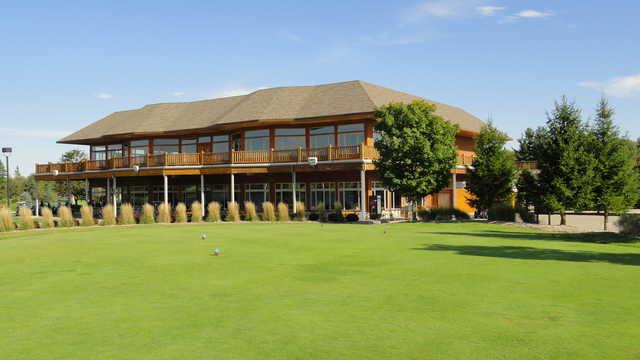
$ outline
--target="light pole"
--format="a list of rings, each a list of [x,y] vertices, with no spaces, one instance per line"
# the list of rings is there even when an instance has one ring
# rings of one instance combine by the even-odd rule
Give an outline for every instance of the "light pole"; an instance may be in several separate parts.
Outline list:
[[[7,190],[6,188],[7,196],[6,202],[7,204],[7,208],[11,207],[10,206],[10,192],[9,165],[9,156],[10,156],[12,152],[12,148],[10,147],[3,147],[2,149],[2,153],[5,154],[6,160],[6,184]]]

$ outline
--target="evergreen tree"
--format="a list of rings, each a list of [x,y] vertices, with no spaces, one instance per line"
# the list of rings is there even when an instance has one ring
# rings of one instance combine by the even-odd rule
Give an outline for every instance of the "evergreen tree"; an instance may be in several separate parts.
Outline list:
[[[545,134],[537,160],[539,172],[538,178],[539,184],[543,190],[542,201],[549,206],[550,210],[559,211],[561,218],[561,225],[566,225],[566,211],[571,210],[579,211],[589,208],[593,202],[593,183],[595,163],[596,163],[591,145],[591,134],[581,120],[581,111],[574,103],[570,103],[564,96],[560,103],[556,102],[554,110],[548,115],[546,136]]]
[[[392,191],[401,193],[408,197],[415,203],[421,198],[441,190],[447,186],[451,177],[451,170],[456,166],[457,151],[455,143],[455,137],[458,127],[435,114],[436,106],[423,101],[415,101],[410,104],[396,103],[391,103],[376,110],[375,114],[377,118],[375,128],[379,136],[374,145],[380,154],[380,158],[374,162],[384,185]]]
[[[604,230],[607,230],[609,214],[612,212],[617,213],[624,213],[634,205],[638,199],[638,191],[640,190],[639,177],[635,168],[636,164],[637,150],[633,143],[621,137],[618,128],[613,124],[614,111],[605,98],[602,98],[596,111],[595,125],[592,130],[594,141],[593,151],[596,155],[597,162],[594,181],[595,183],[594,194],[596,209],[604,213]]]
[[[62,154],[60,158],[60,162],[81,162],[87,160],[87,156],[86,152],[80,149],[72,149]],[[85,185],[84,181],[70,181],[69,183],[70,187],[69,191],[77,198],[75,199],[80,199],[85,197]],[[56,182],[54,189],[56,193],[66,197],[67,191],[67,181],[62,181],[60,182]]]
[[[514,184],[516,173],[515,161],[513,153],[505,149],[505,144],[508,139],[507,135],[495,128],[490,121],[488,124],[482,127],[480,134],[476,142],[476,157],[467,173],[467,190],[474,196],[468,200],[468,203],[482,213],[497,204],[508,202],[511,198],[513,193],[512,189]]]

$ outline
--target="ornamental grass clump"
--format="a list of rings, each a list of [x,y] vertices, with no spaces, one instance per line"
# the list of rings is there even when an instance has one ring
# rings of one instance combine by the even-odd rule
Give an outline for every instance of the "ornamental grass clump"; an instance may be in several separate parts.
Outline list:
[[[161,203],[158,207],[158,213],[156,221],[158,223],[171,223],[171,206],[165,203]]]
[[[41,214],[40,227],[43,228],[53,228],[55,227],[55,223],[53,214],[50,208],[44,206],[41,210]]]
[[[175,222],[178,223],[185,223],[188,221],[186,205],[184,203],[180,202],[181,203],[178,203],[175,209]]]
[[[314,209],[315,211],[318,216],[318,220],[321,222],[327,222],[328,220],[327,214],[324,202],[319,202],[315,207]]]
[[[59,226],[62,227],[71,227],[75,226],[75,222],[71,211],[69,207],[65,206],[60,206],[57,211],[57,215],[59,219]]]
[[[203,210],[202,206],[199,201],[194,201],[191,206],[191,222],[194,223],[198,223],[202,221],[202,210]]]
[[[21,207],[18,212],[19,213],[20,221],[21,226],[20,227],[21,229],[26,230],[32,229],[35,227],[32,210],[29,208],[25,207]]]
[[[272,222],[276,221],[276,217],[274,207],[272,203],[267,201],[268,202],[263,202],[262,206],[263,210],[263,221],[267,221]]]
[[[280,202],[277,207],[278,211],[278,221],[285,222],[290,220],[288,205],[286,203]]]
[[[297,201],[295,205],[296,212],[295,217],[296,220],[301,221],[305,221],[306,219],[306,215],[305,206],[303,202]]]
[[[114,207],[110,204],[106,204],[102,209],[102,225],[107,226],[116,225],[116,218],[114,212]]]
[[[140,223],[143,224],[151,224],[155,223],[155,209],[151,204],[147,203],[146,202],[143,206],[143,210],[142,215],[140,219]]]
[[[15,230],[15,228],[12,217],[8,209],[4,207],[0,207],[0,232],[5,232]]]
[[[80,208],[81,218],[80,225],[83,226],[91,226],[95,225],[95,221],[93,215],[93,209],[91,206],[87,205],[82,205],[81,210]]]
[[[136,224],[136,222],[134,214],[134,210],[131,204],[127,203],[121,205],[120,211],[119,222],[120,225],[132,225]]]
[[[229,222],[239,222],[240,220],[239,206],[237,202],[228,202],[228,208],[227,215],[225,220]]]
[[[206,219],[209,222],[219,222],[221,221],[220,210],[220,203],[219,203],[215,201],[209,203],[207,208],[208,210],[208,215]]]
[[[259,221],[260,219],[257,213],[255,204],[251,201],[245,201],[244,205],[245,207],[246,216],[246,220],[251,221]]]

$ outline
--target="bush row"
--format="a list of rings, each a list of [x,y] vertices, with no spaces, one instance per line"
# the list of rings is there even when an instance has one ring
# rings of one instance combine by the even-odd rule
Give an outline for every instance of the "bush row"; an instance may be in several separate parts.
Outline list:
[[[456,220],[467,220],[471,217],[466,213],[459,209],[455,208],[435,208],[429,209],[421,207],[417,210],[418,216],[421,221],[446,221],[454,219],[454,215]]]
[[[487,212],[488,220],[495,221],[516,222],[516,215],[519,215],[522,221],[528,223],[535,223],[535,215],[527,209],[523,207],[514,207],[508,204],[499,204],[490,208]]]
[[[633,236],[640,236],[640,214],[624,214],[619,218],[618,223],[619,230],[621,234]]]

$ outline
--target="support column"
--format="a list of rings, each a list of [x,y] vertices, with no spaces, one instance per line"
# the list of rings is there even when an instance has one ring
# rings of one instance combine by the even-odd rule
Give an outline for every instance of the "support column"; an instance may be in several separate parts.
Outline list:
[[[202,173],[200,176],[200,189],[201,209],[201,214],[203,218],[205,215],[205,200],[204,181],[204,176]]]
[[[365,172],[366,172],[363,168],[360,172],[361,194],[360,199],[361,197],[361,201],[360,208],[361,206],[360,216],[360,220],[367,220],[368,218],[368,212],[366,211],[367,207],[367,202],[366,179]]]
[[[168,205],[168,177],[167,175],[163,175],[164,185],[164,203],[167,207]]]
[[[90,189],[89,178],[85,179],[85,201],[86,201],[88,205],[90,201]]]
[[[230,195],[231,202],[235,202],[235,180],[234,175],[232,172],[230,175],[230,187],[231,197]]]
[[[39,191],[39,184],[37,180],[35,180],[35,192],[36,196],[35,203],[35,216],[38,217],[40,212],[40,208],[39,197],[40,196]]]
[[[113,201],[114,217],[118,218],[117,217],[117,185],[116,178],[114,175],[113,180],[113,187],[112,191]]]
[[[110,179],[108,176],[106,179],[106,202],[107,204],[111,203],[111,190]]]
[[[455,208],[457,203],[457,196],[456,192],[457,186],[457,174],[454,172],[452,175],[452,195],[451,200],[452,198],[452,204],[451,208]]]
[[[297,199],[296,177],[296,173],[294,169],[292,172],[292,189],[293,193],[292,194],[293,210],[293,214],[296,214],[297,212],[296,205]]]
[[[66,180],[66,195],[70,206],[74,204],[71,203],[71,191],[70,180],[68,177]]]

